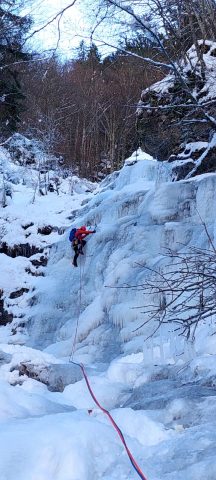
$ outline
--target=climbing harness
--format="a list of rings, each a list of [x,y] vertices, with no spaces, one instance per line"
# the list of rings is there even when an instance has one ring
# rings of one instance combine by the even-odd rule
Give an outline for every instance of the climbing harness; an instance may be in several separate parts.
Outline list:
[[[81,261],[80,263],[80,274],[79,297],[79,305],[76,326],[75,333],[73,342],[72,347],[72,351],[69,360],[69,362],[79,367],[81,370],[89,392],[94,402],[98,407],[109,419],[114,428],[117,432],[123,444],[127,454],[133,467],[141,479],[142,480],[147,480],[147,477],[143,473],[133,456],[128,446],[127,445],[126,441],[122,432],[113,418],[109,411],[104,408],[99,402],[96,397],[92,389],[86,372],[83,364],[73,361],[77,339],[79,320],[80,315],[81,311],[82,295],[82,276]]]

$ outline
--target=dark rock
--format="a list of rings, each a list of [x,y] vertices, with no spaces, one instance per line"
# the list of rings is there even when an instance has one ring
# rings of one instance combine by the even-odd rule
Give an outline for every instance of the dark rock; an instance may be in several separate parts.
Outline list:
[[[38,276],[44,277],[45,275],[43,272],[33,271],[29,268],[26,268],[25,271],[29,274],[36,277],[40,277]]]
[[[203,158],[203,159],[200,163],[195,170],[192,175],[193,176],[201,174],[208,172],[215,172],[216,170],[216,146],[215,146],[205,152],[207,153],[206,154]]]
[[[30,260],[33,266],[37,267],[36,268],[41,266],[45,267],[47,265],[48,259],[47,257],[43,256],[42,256],[38,259],[36,259]]]
[[[25,225],[22,225],[22,227],[25,231],[26,230],[30,227],[34,225],[34,223],[32,222],[29,223]]]
[[[10,257],[14,258],[18,256],[22,256],[28,258],[37,253],[42,253],[43,251],[44,250],[28,243],[25,244],[13,245],[13,247],[9,246],[6,242],[2,242],[0,245],[0,253],[3,253]]]
[[[172,172],[175,179],[178,180],[184,179],[193,169],[195,165],[195,163],[191,161],[185,161],[184,163],[177,165],[173,168]]]
[[[74,383],[82,379],[82,373],[80,367],[76,365],[72,364],[55,364],[47,366],[39,365],[34,365],[30,363],[22,363],[17,367],[21,376],[25,375],[43,383],[47,386],[50,391],[62,392],[67,385]]]
[[[9,313],[8,312],[4,307],[4,301],[2,297],[4,292],[0,291],[0,326],[4,326],[13,321],[13,315]]]
[[[50,235],[52,232],[56,232],[60,235],[64,234],[65,230],[65,227],[60,227],[52,226],[48,225],[48,226],[39,227],[38,230],[38,234],[46,235]]]
[[[9,297],[11,299],[15,299],[23,295],[23,293],[25,293],[29,292],[29,289],[25,288],[22,288],[18,290],[11,293]]]
[[[141,148],[152,156],[160,161],[168,160],[169,156],[173,153],[173,150],[176,145],[181,143],[181,131],[179,126],[173,124],[171,127],[170,123],[176,118],[174,112],[167,113],[167,115],[161,115],[161,111],[154,110],[150,114],[143,110],[143,115],[137,121],[137,128],[138,134],[140,138],[141,144]],[[146,102],[150,102],[150,98],[146,98]],[[169,129],[169,135],[166,134]]]
[[[57,230],[59,235],[63,235],[65,233],[66,229],[65,227],[58,227],[58,229]]]
[[[51,232],[52,234],[53,228],[53,227],[49,225],[48,226],[40,227],[38,229],[38,233],[44,235],[50,235]]]

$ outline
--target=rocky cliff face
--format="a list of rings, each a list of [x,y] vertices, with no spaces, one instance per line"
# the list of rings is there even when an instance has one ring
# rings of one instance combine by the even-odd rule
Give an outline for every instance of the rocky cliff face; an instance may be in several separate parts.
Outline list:
[[[163,80],[143,91],[137,112],[137,127],[140,138],[142,149],[161,161],[173,162],[173,178],[177,180],[216,170],[216,142],[214,121],[216,94],[215,84],[216,76],[216,42],[200,41],[199,46],[202,53],[205,70],[204,75],[199,66],[195,46],[187,52],[187,60],[181,63],[182,74],[185,85],[184,89],[179,78],[172,74],[167,75]],[[188,87],[194,98],[194,104],[190,97],[186,91]]]

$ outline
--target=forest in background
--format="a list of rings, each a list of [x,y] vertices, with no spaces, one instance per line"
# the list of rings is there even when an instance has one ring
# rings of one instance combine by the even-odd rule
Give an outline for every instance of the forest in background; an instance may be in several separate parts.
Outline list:
[[[62,64],[56,55],[49,60],[38,63],[33,63],[24,73],[24,88],[26,96],[26,108],[22,115],[21,131],[26,134],[40,139],[55,154],[63,156],[65,165],[73,167],[80,176],[96,180],[121,166],[124,160],[128,156],[137,148],[138,140],[136,133],[135,116],[136,105],[142,89],[162,78],[162,72],[153,70],[149,65],[142,64],[139,59],[118,53],[114,54],[102,59],[96,45],[87,46],[82,41],[76,57]]]
[[[157,0],[122,2],[112,0],[100,1],[100,8],[106,8],[106,15],[101,13],[105,21],[115,21],[116,14],[124,13],[125,30],[120,39],[116,52],[104,57],[92,39],[88,44],[82,41],[75,55],[65,61],[58,57],[58,52],[52,53],[48,59],[41,58],[36,52],[30,54],[26,46],[26,40],[32,28],[32,20],[28,17],[23,17],[15,7],[18,2],[12,0],[0,1],[0,66],[1,70],[0,99],[1,143],[15,132],[19,132],[42,143],[46,153],[62,157],[65,165],[81,176],[97,180],[121,166],[125,158],[138,147],[139,143],[135,119],[135,110],[142,90],[164,77],[175,62],[178,77],[182,73],[180,64],[182,57],[186,62],[187,50],[193,43],[197,50],[199,66],[199,76],[205,76],[202,54],[198,46],[199,39],[216,39],[216,0],[192,0],[189,5],[188,0]],[[134,13],[135,6],[143,14]],[[130,22],[125,19],[127,14]],[[181,86],[184,90],[184,81]]]

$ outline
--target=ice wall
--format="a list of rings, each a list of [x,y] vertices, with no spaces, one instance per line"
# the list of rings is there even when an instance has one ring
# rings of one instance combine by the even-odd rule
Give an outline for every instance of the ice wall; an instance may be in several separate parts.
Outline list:
[[[208,240],[199,216],[204,219],[214,241],[216,232],[215,225],[216,197],[216,174],[206,174],[187,181],[173,182],[169,180],[169,166],[146,158],[145,154],[140,153],[129,160],[120,172],[114,174],[104,181],[96,193],[81,211],[81,215],[75,219],[73,226],[88,225],[92,227],[96,226],[97,233],[89,237],[84,256],[78,258],[79,268],[75,269],[71,263],[71,251],[67,233],[53,250],[49,262],[46,276],[38,281],[38,289],[35,293],[37,301],[29,313],[29,343],[40,348],[47,348],[48,352],[64,357],[70,356],[78,318],[78,330],[75,357],[85,362],[96,361],[107,362],[121,353],[139,352],[144,348],[151,358],[154,343],[148,349],[144,341],[155,329],[154,322],[148,323],[143,327],[136,330],[144,321],[150,299],[145,297],[141,288],[136,286],[144,284],[149,271],[144,267],[157,268],[165,261],[163,255],[166,247],[179,251],[186,246],[208,247]],[[159,357],[171,355],[172,331],[166,327],[156,335],[156,346],[162,343],[163,347]]]

